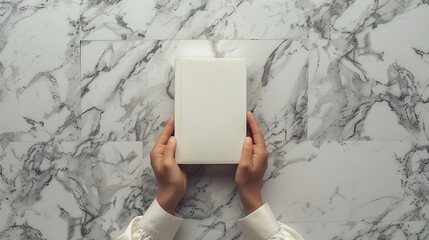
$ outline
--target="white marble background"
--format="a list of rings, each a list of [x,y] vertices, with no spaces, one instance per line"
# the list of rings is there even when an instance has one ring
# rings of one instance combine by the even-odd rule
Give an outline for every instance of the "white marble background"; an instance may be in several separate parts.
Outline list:
[[[173,112],[174,92],[173,60],[180,57],[246,57],[248,61],[248,109],[253,111],[263,127],[271,161],[264,179],[263,194],[280,221],[287,223],[308,239],[429,239],[429,128],[429,29],[429,0],[256,0],[252,1],[154,0],[56,0],[40,1],[8,0],[0,3],[0,239],[111,239],[119,235],[134,216],[143,214],[155,196],[156,186],[148,154],[165,122]],[[244,214],[233,183],[235,166],[197,166],[190,167],[188,191],[178,210],[186,219],[175,239],[245,239],[235,221]]]

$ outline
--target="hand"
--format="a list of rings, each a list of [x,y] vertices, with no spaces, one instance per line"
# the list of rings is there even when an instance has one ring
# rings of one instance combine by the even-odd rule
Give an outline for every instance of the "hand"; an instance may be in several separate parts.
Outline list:
[[[250,128],[250,137],[246,137],[245,141],[243,145],[241,158],[237,169],[235,179],[246,214],[249,214],[259,208],[263,203],[261,193],[262,179],[268,164],[268,153],[266,148],[262,131],[252,113],[247,112],[247,123]]]
[[[176,162],[174,156],[176,144],[176,139],[172,135],[174,128],[174,119],[171,117],[157,140],[150,154],[151,164],[155,174],[158,186],[158,190],[156,199],[159,204],[164,210],[173,215],[178,204],[185,194],[187,187],[187,176],[185,166],[179,166]]]

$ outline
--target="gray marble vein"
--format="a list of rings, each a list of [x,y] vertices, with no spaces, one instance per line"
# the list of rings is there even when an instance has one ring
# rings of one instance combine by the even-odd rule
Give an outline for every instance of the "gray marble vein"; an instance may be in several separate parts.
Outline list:
[[[83,39],[90,40],[102,39],[103,40],[139,38],[152,39],[264,39],[307,38],[310,19],[310,1],[300,1],[258,0],[254,1],[234,0],[211,1],[203,0],[158,1],[152,0],[143,1],[135,0],[105,1],[83,0],[80,8],[81,16],[81,34]]]
[[[270,173],[264,187],[265,200],[269,202],[284,221],[295,222],[311,222],[354,221],[387,222],[414,221],[425,221],[429,212],[428,202],[429,192],[427,188],[429,181],[428,175],[427,158],[429,154],[427,143],[395,142],[327,142],[322,144],[315,142],[305,142],[294,146],[290,144],[283,147],[284,157],[281,165],[274,160],[270,166]],[[279,185],[288,192],[287,198],[282,192],[274,191]],[[283,214],[281,209],[287,209]],[[284,167],[279,170],[279,165]]]
[[[416,221],[394,222],[369,222],[363,221],[355,222],[351,221],[349,222],[303,223],[291,223],[290,225],[299,230],[305,239],[329,239],[336,240],[345,239],[368,240],[391,239],[399,240],[404,239],[415,240],[426,239],[429,237],[428,226],[428,221]]]
[[[75,141],[80,140],[80,100],[78,92],[79,88],[79,27],[78,2],[71,0],[57,0],[55,1],[6,1],[0,2],[0,113],[0,141],[46,141],[52,138]]]
[[[429,81],[429,64],[427,54],[429,50],[429,34],[427,30],[429,26],[429,5],[418,1],[334,1],[331,5],[324,4],[317,8],[313,21],[310,45],[309,121],[308,130],[310,139],[317,140],[427,140],[429,135],[427,127],[428,121],[427,89]]]

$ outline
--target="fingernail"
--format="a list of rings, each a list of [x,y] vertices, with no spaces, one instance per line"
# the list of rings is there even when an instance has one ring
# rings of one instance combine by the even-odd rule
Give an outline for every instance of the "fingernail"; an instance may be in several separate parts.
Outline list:
[[[251,143],[252,141],[251,137],[246,137],[245,142],[247,143]]]
[[[175,137],[173,136],[172,135],[169,139],[169,142],[174,142],[175,141]]]

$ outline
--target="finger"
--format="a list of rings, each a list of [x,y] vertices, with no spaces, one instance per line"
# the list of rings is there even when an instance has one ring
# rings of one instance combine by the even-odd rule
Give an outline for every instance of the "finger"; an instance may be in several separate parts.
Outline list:
[[[252,130],[251,129],[249,125],[250,124],[245,124],[247,125],[246,130],[247,128],[246,135],[246,136],[251,137],[253,136]]]
[[[246,137],[244,143],[243,143],[241,159],[239,164],[242,164],[251,163],[252,161],[253,145],[251,137]]]
[[[261,145],[265,146],[265,144],[263,134],[261,129],[258,123],[252,113],[250,111],[248,112],[247,113],[247,120],[250,127],[253,135],[252,135],[254,143],[257,145]]]
[[[173,116],[172,116],[167,123],[157,140],[155,144],[155,146],[164,145],[166,145],[168,141],[174,130],[174,120]]]
[[[176,144],[176,140],[175,137],[171,136],[168,141],[164,151],[164,159],[168,161],[174,161],[174,156]]]

